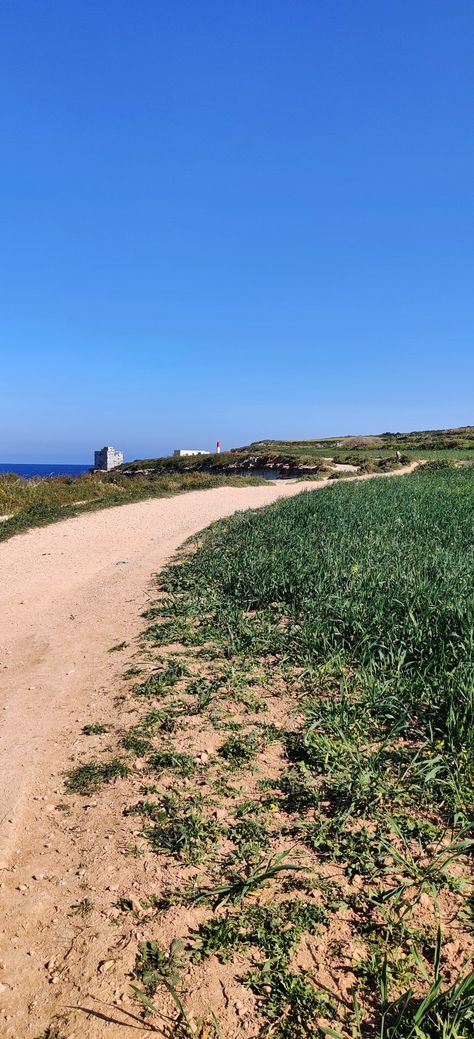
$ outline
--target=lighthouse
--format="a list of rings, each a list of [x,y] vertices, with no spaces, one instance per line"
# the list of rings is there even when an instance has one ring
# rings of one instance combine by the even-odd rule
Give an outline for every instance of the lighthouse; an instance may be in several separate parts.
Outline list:
[[[216,449],[216,453],[220,455],[221,449],[220,441],[217,441]]]

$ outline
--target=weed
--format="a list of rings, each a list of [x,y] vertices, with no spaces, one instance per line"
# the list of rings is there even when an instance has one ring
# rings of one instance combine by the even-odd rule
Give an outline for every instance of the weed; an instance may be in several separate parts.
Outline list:
[[[196,696],[196,705],[192,709],[192,713],[199,714],[204,712],[216,698],[217,692],[221,684],[219,680],[210,680],[203,678],[195,678],[187,685],[186,690],[187,694]]]
[[[182,968],[182,952],[185,945],[181,940],[176,940],[171,943],[168,950],[163,950],[156,941],[148,941],[140,942],[138,954],[134,970],[134,977],[141,981],[148,996],[153,996],[159,986],[164,983],[168,987],[176,988],[180,982],[180,972]]]
[[[378,988],[378,1007],[376,1013],[376,1028],[372,1033],[375,1039],[471,1039],[474,1035],[474,971],[463,974],[452,985],[444,985],[441,973],[441,931],[438,930],[435,953],[433,977],[429,976],[420,956],[414,951],[413,959],[427,986],[424,996],[415,998],[413,987],[409,988],[394,1000],[389,997],[390,983],[394,976],[394,969],[386,953],[377,972]],[[364,1039],[366,1033],[363,1026],[361,1008],[356,998],[354,1008],[355,1026],[352,1032],[354,1039]],[[325,1034],[336,1039],[344,1039],[335,1029],[325,1029]]]
[[[391,844],[390,852],[397,870],[397,882],[380,896],[385,900],[390,900],[397,905],[400,912],[411,909],[422,893],[428,891],[435,899],[441,890],[448,888],[455,891],[462,889],[462,884],[448,871],[448,867],[471,851],[474,843],[471,839],[453,840],[446,844],[440,843],[427,862],[420,856],[414,855],[394,819],[390,819],[390,825],[392,830],[399,839],[402,846],[400,850]]]
[[[196,769],[196,763],[194,758],[188,754],[176,751],[172,748],[168,750],[157,751],[147,759],[148,766],[155,771],[160,772],[170,769],[179,771],[181,775],[188,777],[192,775]]]
[[[133,753],[138,757],[142,757],[152,749],[152,744],[149,739],[139,734],[140,728],[138,725],[135,730],[132,729],[122,737],[121,744],[123,748]]]
[[[240,789],[231,783],[225,775],[219,775],[214,779],[210,780],[212,788],[219,797],[223,797],[231,799],[238,797],[240,793]]]
[[[189,677],[190,672],[186,665],[179,659],[173,658],[163,666],[157,668],[141,683],[134,687],[134,691],[137,696],[148,698],[161,697],[165,694],[182,678]]]
[[[190,942],[191,958],[195,963],[214,954],[223,962],[231,958],[235,953],[251,947],[259,949],[267,960],[280,964],[288,963],[303,934],[317,934],[326,915],[321,906],[295,899],[274,905],[253,905],[237,913],[228,913],[224,916],[215,916],[198,927]]]
[[[222,757],[229,763],[230,767],[238,769],[250,763],[255,757],[260,747],[260,742],[256,733],[252,733],[235,736],[230,736],[219,749],[218,753]]]
[[[326,993],[314,986],[304,974],[297,974],[288,969],[275,970],[273,964],[267,964],[263,967],[257,968],[249,973],[246,980],[253,992],[262,999],[259,1009],[271,1022],[271,1028],[265,1033],[277,1039],[320,1039],[323,1033],[320,1023],[321,1017],[329,1017],[333,1020],[335,1007],[334,1002]]]
[[[136,666],[137,665],[132,665],[123,672],[123,677],[127,679],[136,677],[142,673],[142,669]]]
[[[61,1028],[59,1023],[53,1023],[46,1027],[46,1030],[39,1036],[35,1039],[61,1039],[64,1034]]]
[[[165,719],[166,721],[167,713],[165,710],[151,710],[142,716],[139,726],[140,732],[144,735],[154,735],[157,728],[161,728]]]
[[[140,800],[134,805],[124,809],[123,816],[139,815],[155,821],[163,821],[167,818],[167,814],[164,808],[158,803],[146,800]]]
[[[311,773],[303,763],[299,763],[296,767],[290,770],[278,780],[264,785],[272,789],[279,789],[283,795],[280,803],[283,810],[291,814],[304,814],[310,810],[319,808],[321,799],[318,785],[315,781]]]
[[[66,788],[71,792],[75,792],[83,794],[87,794],[97,790],[101,786],[110,782],[117,778],[126,777],[129,773],[130,769],[122,759],[116,758],[108,762],[102,762],[92,761],[82,765],[68,772],[66,780]]]
[[[329,820],[320,818],[309,825],[302,827],[295,827],[292,832],[303,837],[312,847],[321,861],[331,861],[341,863],[348,878],[361,874],[372,877],[386,870],[387,864],[387,855],[390,855],[391,849],[383,839],[386,835],[380,828],[370,831],[364,826],[357,830],[348,830],[344,828],[344,820],[337,818]]]
[[[87,896],[79,902],[71,905],[71,915],[78,915],[85,916],[89,914],[94,908],[94,904]]]
[[[85,725],[82,729],[82,733],[85,735],[97,735],[104,734],[110,731],[112,727],[108,725],[100,723],[93,723]]]
[[[116,908],[125,913],[133,913],[137,916],[137,912],[134,904],[132,900],[125,897],[121,897],[112,905]]]
[[[144,853],[143,849],[136,844],[131,843],[124,845],[121,849],[124,855],[137,859],[143,857]]]
[[[305,867],[298,864],[286,861],[287,853],[282,852],[267,860],[260,860],[255,864],[250,862],[244,873],[233,872],[228,882],[209,889],[205,889],[196,897],[196,901],[205,900],[214,902],[216,906],[242,900],[247,895],[259,887],[276,878],[280,873],[296,871],[304,871]]]
[[[197,645],[202,641],[202,637],[192,624],[182,617],[168,621],[161,620],[159,624],[153,625],[146,630],[143,637],[154,646],[167,646],[178,642],[184,645]]]
[[[187,863],[196,864],[202,860],[212,845],[215,845],[221,830],[219,823],[214,819],[205,817],[198,803],[192,798],[179,800],[172,795],[164,799],[162,813],[154,826],[145,828],[144,834],[154,850],[162,853],[166,852]]]
[[[229,838],[235,845],[238,850],[239,856],[247,861],[258,861],[261,855],[262,851],[268,850],[270,843],[270,838],[264,822],[251,818],[247,818],[237,823],[228,829],[227,834]]]

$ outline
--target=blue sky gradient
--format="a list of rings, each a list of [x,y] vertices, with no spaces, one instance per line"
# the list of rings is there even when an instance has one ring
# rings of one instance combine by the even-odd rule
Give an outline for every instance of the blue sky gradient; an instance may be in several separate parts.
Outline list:
[[[474,8],[472,1],[288,0],[192,0],[80,0],[4,0],[0,15],[0,83],[1,113],[0,214],[2,230],[0,335],[3,388],[0,421],[0,461],[89,461],[94,448],[111,442],[131,458],[162,454],[178,446],[208,448],[219,438],[225,448],[265,437],[291,438],[472,424],[474,361],[473,338]]]

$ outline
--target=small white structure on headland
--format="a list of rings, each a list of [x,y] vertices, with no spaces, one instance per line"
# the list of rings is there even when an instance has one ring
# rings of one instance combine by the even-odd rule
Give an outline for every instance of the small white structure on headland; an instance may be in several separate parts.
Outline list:
[[[205,450],[185,449],[174,449],[174,456],[177,457],[195,456],[202,455],[207,455],[211,453]]]
[[[95,451],[94,459],[94,468],[98,470],[108,471],[123,463],[123,453],[110,446],[107,446],[103,448]]]

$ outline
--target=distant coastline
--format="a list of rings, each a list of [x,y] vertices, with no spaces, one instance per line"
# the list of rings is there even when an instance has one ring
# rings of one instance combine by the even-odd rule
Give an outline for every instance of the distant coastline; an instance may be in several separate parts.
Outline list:
[[[42,463],[0,463],[0,473],[12,472],[26,479],[37,477],[60,476],[78,476],[82,473],[87,472],[92,468],[92,463],[86,464],[70,464],[66,463],[62,464]]]

